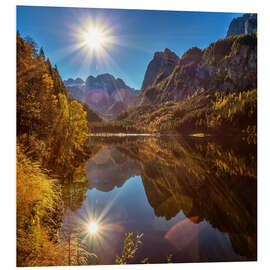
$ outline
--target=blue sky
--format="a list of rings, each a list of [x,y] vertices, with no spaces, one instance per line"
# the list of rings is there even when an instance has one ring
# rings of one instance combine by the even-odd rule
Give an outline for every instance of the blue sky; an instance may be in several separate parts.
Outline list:
[[[90,75],[94,76],[104,73],[109,73],[124,80],[127,85],[136,89],[140,89],[147,66],[156,51],[163,51],[168,48],[180,56],[191,47],[196,46],[202,49],[218,39],[225,37],[227,30],[232,19],[244,15],[240,13],[228,13],[169,11],[133,10],[105,9],[49,7],[17,6],[17,29],[23,37],[29,35],[44,49],[46,56],[50,58],[52,64],[57,64],[62,79],[81,77],[84,81]],[[94,53],[90,55],[86,48],[78,48],[79,40],[78,32],[88,27],[90,21],[94,22],[96,26],[106,30],[115,42],[107,44],[105,53]]]

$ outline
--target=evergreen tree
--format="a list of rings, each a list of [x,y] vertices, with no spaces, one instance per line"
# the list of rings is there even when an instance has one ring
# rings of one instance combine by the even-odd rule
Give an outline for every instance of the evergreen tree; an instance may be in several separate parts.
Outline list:
[[[45,59],[45,54],[43,48],[44,47],[41,47],[39,52],[39,56],[42,58],[43,58],[44,61]]]
[[[33,51],[33,55],[36,56],[38,55],[38,46],[36,42],[35,42],[31,36],[26,36],[24,40],[25,40],[26,44],[27,43],[32,47]]]

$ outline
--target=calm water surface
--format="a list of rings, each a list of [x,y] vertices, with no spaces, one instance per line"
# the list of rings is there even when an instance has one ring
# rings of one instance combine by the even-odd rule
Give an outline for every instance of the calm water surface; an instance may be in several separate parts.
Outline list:
[[[87,178],[86,184],[72,184],[73,200],[65,212],[64,225],[71,224],[78,230],[84,232],[90,220],[98,220],[101,227],[100,231],[89,240],[87,234],[83,240],[89,241],[89,250],[97,254],[102,264],[110,264],[114,262],[116,254],[120,255],[125,232],[136,232],[143,233],[143,244],[132,263],[139,263],[143,258],[148,257],[151,263],[166,262],[166,256],[173,254],[172,262],[227,261],[256,260],[257,248],[257,198],[256,145],[248,145],[240,139],[172,137],[160,138],[113,138],[97,139],[93,143],[96,149],[83,168]]]

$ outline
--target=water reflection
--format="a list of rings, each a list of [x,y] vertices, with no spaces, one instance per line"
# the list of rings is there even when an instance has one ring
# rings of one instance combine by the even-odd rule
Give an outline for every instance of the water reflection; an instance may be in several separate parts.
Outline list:
[[[140,171],[140,162],[132,160],[126,158],[117,148],[109,146],[104,146],[96,155],[87,162],[86,167],[86,171],[88,179],[88,189],[96,188],[101,191],[107,192],[113,189],[115,186],[120,187],[124,184],[125,181],[133,176],[138,175]]]
[[[166,137],[164,138],[137,138],[127,139],[107,138],[92,140],[93,145],[99,145],[100,150],[89,159],[85,167],[87,182],[83,189],[75,188],[76,191],[85,196],[72,196],[77,198],[74,203],[77,207],[70,207],[78,215],[82,215],[91,205],[91,210],[108,217],[111,223],[118,225],[118,232],[108,236],[107,245],[95,250],[104,259],[102,263],[113,263],[114,255],[120,252],[122,236],[125,231],[143,232],[145,236],[143,248],[139,251],[138,256],[134,262],[138,263],[143,257],[149,257],[150,262],[166,262],[166,255],[173,253],[173,262],[210,261],[225,261],[256,260],[257,252],[257,188],[256,145],[248,145],[236,138],[194,138]],[[67,191],[74,188],[66,187]],[[79,204],[78,198],[82,199]]]

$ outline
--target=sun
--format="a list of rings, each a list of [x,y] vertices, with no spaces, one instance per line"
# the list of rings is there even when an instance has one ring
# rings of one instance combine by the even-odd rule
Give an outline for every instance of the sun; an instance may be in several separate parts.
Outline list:
[[[108,36],[107,38],[105,31],[102,30],[97,27],[91,26],[88,30],[83,33],[83,40],[85,44],[89,49],[98,50],[102,48],[106,45]]]
[[[80,68],[89,70],[89,68],[95,67],[100,69],[104,67],[105,68],[112,65],[115,66],[115,61],[110,54],[115,50],[115,46],[119,46],[119,35],[117,35],[116,27],[107,21],[106,18],[85,18],[81,17],[76,24],[70,26],[70,37],[71,44],[69,49],[74,55],[74,61],[79,60],[80,64]]]
[[[96,234],[98,231],[99,227],[97,223],[95,222],[91,222],[89,226],[88,227],[88,231],[92,234]]]

